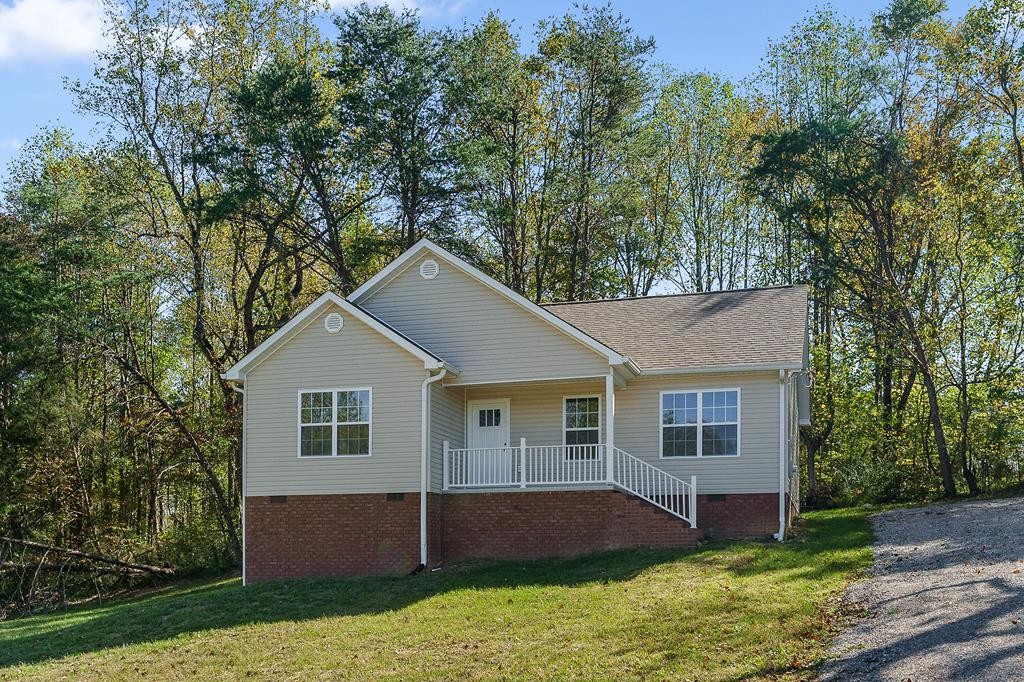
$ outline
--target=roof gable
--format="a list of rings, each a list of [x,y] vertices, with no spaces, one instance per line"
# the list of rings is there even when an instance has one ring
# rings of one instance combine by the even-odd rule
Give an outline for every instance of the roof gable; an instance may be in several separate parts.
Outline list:
[[[356,303],[367,300],[383,288],[427,252],[449,264],[494,292],[565,334],[584,346],[607,358],[610,364],[632,366],[631,361],[614,349],[581,330],[569,322],[530,301],[443,248],[424,238],[408,249],[350,295],[349,300]]]
[[[453,373],[458,373],[455,369],[433,354],[357,305],[331,292],[326,292],[297,314],[278,330],[224,373],[221,377],[228,381],[244,381],[246,371],[256,366],[285,344],[328,306],[334,305],[419,359],[423,361],[425,369],[437,369],[444,368]]]

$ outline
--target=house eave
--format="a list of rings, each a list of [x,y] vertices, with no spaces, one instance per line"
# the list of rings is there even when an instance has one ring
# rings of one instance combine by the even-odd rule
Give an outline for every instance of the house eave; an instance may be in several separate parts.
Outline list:
[[[802,363],[751,363],[749,364],[717,365],[711,365],[695,367],[675,368],[670,367],[654,368],[643,368],[639,376],[661,376],[728,373],[775,372],[781,370],[799,370],[803,368]]]

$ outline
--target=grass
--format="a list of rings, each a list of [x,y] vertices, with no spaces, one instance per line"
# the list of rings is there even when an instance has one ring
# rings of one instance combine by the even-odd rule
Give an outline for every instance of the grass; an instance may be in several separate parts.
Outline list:
[[[412,577],[281,582],[242,587],[236,578],[182,586],[106,605],[0,622],[0,679],[185,679],[461,679],[576,678],[733,680],[810,678],[822,656],[835,623],[836,592],[870,563],[871,532],[862,509],[844,509],[809,513],[804,526],[787,543],[711,543],[696,551],[623,551],[568,560],[475,565]]]

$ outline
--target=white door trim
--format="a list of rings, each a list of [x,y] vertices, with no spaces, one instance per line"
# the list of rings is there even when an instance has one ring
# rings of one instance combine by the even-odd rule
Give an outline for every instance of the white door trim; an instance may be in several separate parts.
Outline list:
[[[492,405],[499,404],[502,406],[502,410],[506,440],[506,445],[511,447],[511,421],[510,402],[510,398],[495,398],[493,399],[473,399],[467,401],[466,414],[466,448],[472,448],[471,442],[472,434],[477,425],[475,420],[478,405]]]

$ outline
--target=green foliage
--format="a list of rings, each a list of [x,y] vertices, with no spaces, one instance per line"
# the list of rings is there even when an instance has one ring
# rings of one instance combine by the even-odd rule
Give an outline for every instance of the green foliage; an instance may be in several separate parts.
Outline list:
[[[417,238],[434,238],[534,301],[565,300],[807,282],[811,288],[812,427],[804,430],[804,496],[813,503],[899,500],[988,490],[1021,481],[1024,446],[1020,363],[1024,354],[1024,195],[1024,138],[1018,102],[1024,101],[1024,13],[1018,0],[983,0],[956,23],[945,19],[935,0],[896,0],[869,24],[853,23],[828,8],[814,11],[768,49],[760,71],[733,83],[711,73],[678,73],[652,64],[654,45],[609,6],[580,7],[537,24],[533,42],[495,12],[460,31],[428,31],[414,12],[364,5],[345,10],[324,28],[318,4],[304,0],[172,1],[111,7],[109,43],[98,55],[94,77],[70,85],[81,109],[103,129],[103,142],[83,147],[58,129],[28,145],[7,184],[0,229],[0,491],[0,532],[115,553],[160,557],[188,572],[219,569],[237,560],[241,495],[240,398],[220,375],[325,289],[347,294]]]

